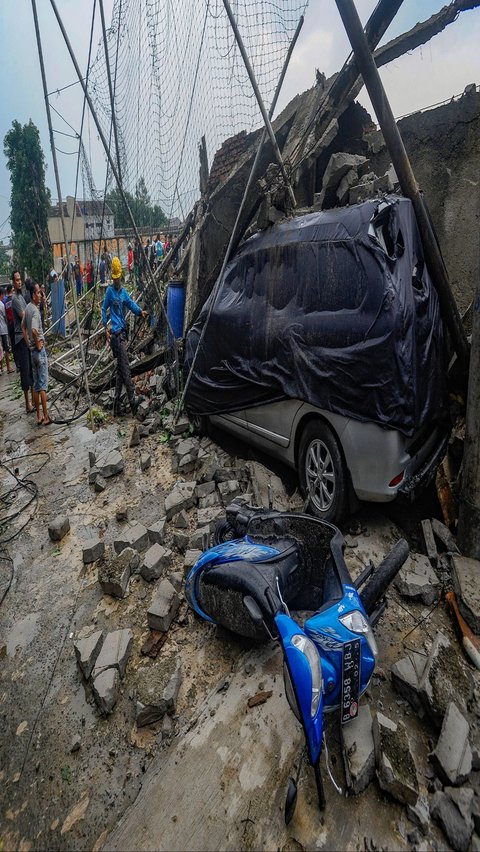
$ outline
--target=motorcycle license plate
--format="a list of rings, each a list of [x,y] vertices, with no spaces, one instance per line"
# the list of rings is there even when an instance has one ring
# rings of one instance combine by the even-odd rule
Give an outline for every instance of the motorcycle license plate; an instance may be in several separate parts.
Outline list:
[[[360,687],[361,649],[361,639],[356,639],[349,642],[344,643],[343,648],[342,683],[341,714],[341,721],[343,725],[357,716],[358,712],[359,691]]]

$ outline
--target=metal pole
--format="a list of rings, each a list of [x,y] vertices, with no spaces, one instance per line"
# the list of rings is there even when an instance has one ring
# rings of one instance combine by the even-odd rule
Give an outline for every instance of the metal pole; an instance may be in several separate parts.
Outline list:
[[[212,312],[218,290],[237,235],[237,230],[247,197],[253,182],[262,150],[268,134],[265,128],[260,139],[255,157],[244,192],[219,274],[212,292],[212,299],[207,317],[200,336],[192,362],[174,418],[177,419],[183,407],[186,394],[195,365],[197,356]],[[273,115],[293,50],[304,22],[305,17],[301,16],[288,50],[269,111],[269,119]]]
[[[42,47],[36,5],[36,0],[31,0],[33,13],[42,80],[52,156],[54,168],[60,215],[64,240],[66,248],[69,273],[73,299],[75,318],[79,340],[80,354],[85,381],[85,386],[90,416],[91,428],[94,433],[95,427],[92,412],[92,408],[88,377],[86,366],[81,329],[79,319],[76,292],[76,285],[70,263],[69,264],[70,247],[67,238],[66,228],[56,152],[51,117]]]
[[[166,321],[175,357],[177,359],[177,346],[175,337],[162,300],[162,296],[157,283],[150,267],[149,260],[146,256],[142,242],[132,213],[121,182],[120,177],[99,121],[97,114],[83,78],[74,53],[56,5],[55,0],[50,0],[51,5],[55,15],[76,72],[80,84],[83,90],[109,163],[115,178],[121,196],[135,235],[138,240],[145,260],[148,277],[156,293],[161,309]]]
[[[269,116],[266,110],[247,54],[234,16],[230,6],[229,0],[222,0],[230,21],[238,45],[252,86],[260,108],[267,131],[279,166],[290,196],[293,207],[296,207],[296,199],[290,181],[286,172],[285,166],[276,140]]]
[[[120,182],[122,182],[120,151],[114,105],[114,95],[112,83],[109,59],[104,9],[103,0],[99,0],[101,19],[107,74],[109,93],[111,106],[113,130],[114,134],[117,158],[118,172]]]
[[[338,9],[353,50],[357,64],[371,100],[404,195],[412,201],[422,241],[426,263],[438,293],[441,309],[461,367],[465,372],[468,368],[469,356],[469,348],[464,328],[450,286],[446,269],[438,247],[435,235],[398,128],[356,10],[353,0],[335,0]]]

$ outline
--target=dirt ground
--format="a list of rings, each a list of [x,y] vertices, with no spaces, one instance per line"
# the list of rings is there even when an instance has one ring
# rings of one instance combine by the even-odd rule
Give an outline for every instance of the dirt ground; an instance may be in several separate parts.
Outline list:
[[[225,677],[230,679],[229,695],[252,650],[245,643],[195,618],[184,602],[157,659],[142,658],[140,649],[149,634],[146,615],[154,586],[134,575],[129,596],[123,601],[104,596],[97,580],[97,568],[82,565],[82,545],[91,531],[98,530],[108,545],[120,529],[115,510],[127,502],[137,520],[152,522],[161,517],[163,501],[176,480],[171,470],[171,449],[154,435],[142,440],[141,450],[152,453],[151,469],[140,472],[140,448],[128,449],[132,420],[109,421],[94,437],[82,420],[71,426],[35,427],[35,415],[25,416],[14,377],[0,377],[2,462],[24,479],[26,475],[38,485],[38,505],[31,521],[8,548],[13,560],[13,577],[0,610],[0,646],[7,645],[0,663],[0,849],[99,849],[126,813],[143,787],[154,782],[196,726],[206,725],[212,704],[221,707]],[[325,773],[328,802],[324,815],[317,810],[312,770],[303,769],[296,817],[286,830],[281,814],[259,816],[247,835],[233,832],[228,841],[207,848],[354,849],[408,848],[407,832],[412,829],[403,808],[386,797],[375,782],[358,798],[339,797]],[[406,721],[416,761],[421,791],[428,787],[428,760],[433,733],[392,690],[389,667],[409,649],[425,652],[439,629],[455,638],[442,603],[434,610],[406,602],[392,589],[389,606],[376,631],[380,652],[378,671],[366,695],[371,707]],[[101,718],[75,663],[73,641],[94,627],[100,629],[132,628],[135,646],[118,702],[111,717]],[[137,731],[132,685],[138,667],[161,665],[162,656],[174,650],[181,655],[183,678],[172,728],[163,721]],[[349,534],[346,558],[354,576],[371,559],[378,563],[399,536],[400,517],[366,508],[358,515],[355,535]],[[118,441],[125,460],[125,472],[109,480],[105,491],[97,495],[88,483],[89,448],[99,453],[112,441]],[[336,719],[326,725],[332,770],[341,787],[345,782]],[[60,512],[68,515],[72,529],[60,543],[49,541],[47,523]],[[268,675],[282,683],[279,659],[263,672],[257,668],[251,681],[239,678],[250,695]],[[448,848],[439,830],[433,827],[426,848]],[[0,561],[0,597],[10,581],[10,565]],[[2,471],[2,494],[15,483],[4,467]],[[417,518],[414,513],[407,516],[409,532],[415,535]],[[292,748],[297,748],[298,727],[293,720]],[[198,835],[188,848],[206,848]],[[182,763],[177,766],[177,783],[182,789]],[[74,737],[81,737],[80,749],[71,752]],[[152,848],[170,848],[155,837]],[[183,568],[183,557],[176,553],[177,568]],[[195,510],[191,511],[191,531],[195,530]],[[249,799],[247,788],[244,799],[246,819]],[[269,726],[276,726],[275,715],[269,714]],[[228,783],[222,794],[228,801]],[[28,508],[19,518],[28,519]]]

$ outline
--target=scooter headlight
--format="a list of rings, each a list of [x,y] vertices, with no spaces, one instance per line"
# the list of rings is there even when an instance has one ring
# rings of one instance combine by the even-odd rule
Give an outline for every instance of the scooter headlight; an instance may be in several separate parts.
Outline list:
[[[354,610],[339,617],[339,619],[344,626],[352,632],[365,636],[372,652],[375,658],[378,656],[378,650],[371,626],[364,614],[358,610]]]
[[[322,673],[320,659],[318,652],[313,642],[305,636],[300,634],[295,634],[291,640],[292,644],[305,655],[310,666],[312,677],[311,717],[314,717],[318,709],[322,687]]]

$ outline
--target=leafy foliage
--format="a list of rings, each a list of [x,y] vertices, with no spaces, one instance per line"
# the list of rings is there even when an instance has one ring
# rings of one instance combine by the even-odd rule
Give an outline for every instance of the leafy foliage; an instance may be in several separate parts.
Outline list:
[[[4,151],[11,177],[11,222],[14,265],[21,269],[25,267],[31,277],[40,281],[44,280],[53,262],[51,246],[48,231],[48,217],[51,200],[50,193],[45,184],[45,158],[41,147],[38,129],[31,120],[23,126],[16,119],[4,139]]]
[[[168,224],[166,215],[160,206],[151,202],[144,178],[140,177],[137,183],[134,195],[125,190],[125,195],[137,226],[142,228],[151,227],[152,234]],[[107,201],[114,214],[115,228],[131,228],[131,223],[118,188],[116,187],[107,194]]]
[[[12,270],[12,266],[6,249],[4,245],[0,241],[0,274],[5,275],[10,275]]]

